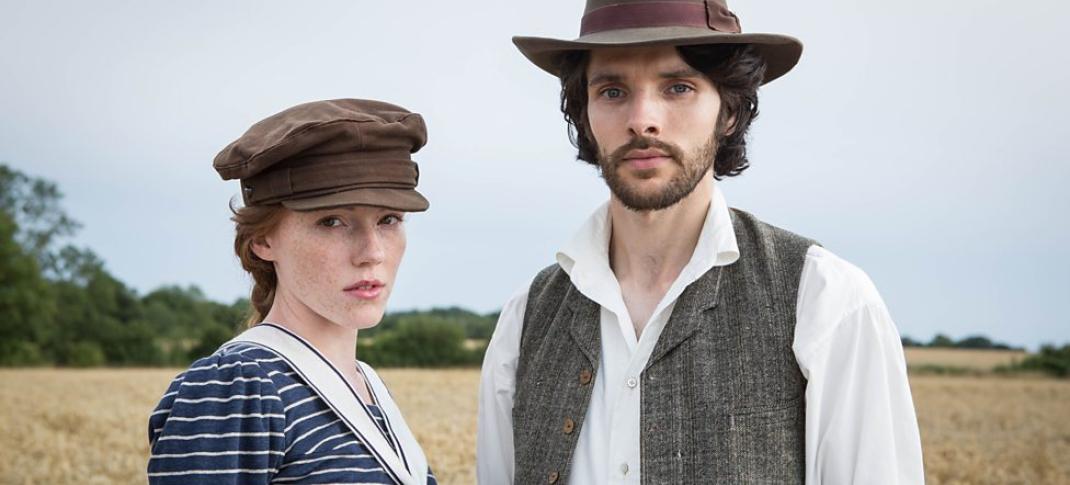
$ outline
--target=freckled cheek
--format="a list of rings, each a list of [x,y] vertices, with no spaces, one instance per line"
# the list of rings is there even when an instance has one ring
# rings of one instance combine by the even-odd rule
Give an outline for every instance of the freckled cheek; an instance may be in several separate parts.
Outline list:
[[[395,286],[397,273],[407,245],[407,241],[404,233],[399,231],[399,233],[391,235],[386,241],[386,257],[384,263],[385,268],[388,273],[385,275],[390,282],[388,290]]]
[[[319,295],[330,294],[338,283],[335,279],[339,273],[340,265],[330,248],[331,247],[306,243],[302,248],[303,250],[294,259],[291,269],[296,284]]]

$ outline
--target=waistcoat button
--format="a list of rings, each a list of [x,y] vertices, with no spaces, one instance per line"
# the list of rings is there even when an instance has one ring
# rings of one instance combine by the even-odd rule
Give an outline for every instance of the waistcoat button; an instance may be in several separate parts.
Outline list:
[[[570,418],[566,417],[563,427],[563,432],[566,434],[571,434],[571,433],[574,429],[575,424],[573,420]]]
[[[548,478],[548,483],[552,484],[556,483],[559,477],[559,475],[557,471],[552,471],[554,472],[551,472]]]
[[[591,370],[585,369],[580,372],[579,377],[579,381],[581,385],[588,385],[591,381],[593,376]]]

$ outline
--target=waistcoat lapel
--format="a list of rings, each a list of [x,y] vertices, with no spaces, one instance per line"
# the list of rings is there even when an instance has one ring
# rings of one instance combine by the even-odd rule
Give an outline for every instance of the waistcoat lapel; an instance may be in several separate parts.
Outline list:
[[[566,300],[572,312],[572,316],[569,330],[574,343],[588,359],[593,367],[597,367],[601,350],[600,327],[600,317],[601,307],[580,292],[575,287],[571,287],[567,293]]]
[[[702,313],[717,306],[722,267],[714,267],[686,288],[679,297],[665,328],[660,336],[644,369],[649,367],[693,335],[698,329],[703,320],[697,317]]]

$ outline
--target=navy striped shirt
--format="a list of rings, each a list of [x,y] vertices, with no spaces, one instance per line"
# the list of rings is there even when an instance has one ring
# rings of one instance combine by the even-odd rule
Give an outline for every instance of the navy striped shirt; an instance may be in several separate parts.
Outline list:
[[[197,361],[174,379],[149,419],[149,437],[151,452],[147,475],[151,484],[240,484],[246,485],[276,483],[327,484],[394,484],[393,480],[352,432],[327,405],[282,358],[269,350],[246,344],[236,344]],[[370,407],[377,424],[387,433],[391,432],[377,406]],[[428,469],[428,485],[438,485],[435,478]]]

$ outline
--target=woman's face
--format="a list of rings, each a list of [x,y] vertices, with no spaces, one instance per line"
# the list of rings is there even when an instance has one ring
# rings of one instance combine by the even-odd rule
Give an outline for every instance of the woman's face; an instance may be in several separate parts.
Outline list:
[[[368,206],[347,207],[303,212],[287,210],[275,230],[262,240],[253,244],[253,251],[262,259],[274,262],[278,281],[272,313],[279,309],[286,318],[313,319],[307,323],[330,323],[354,330],[372,327],[381,321],[406,244],[403,222],[404,212]]]

